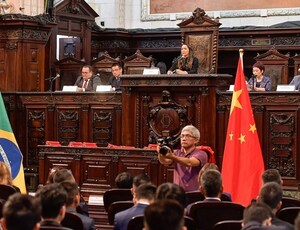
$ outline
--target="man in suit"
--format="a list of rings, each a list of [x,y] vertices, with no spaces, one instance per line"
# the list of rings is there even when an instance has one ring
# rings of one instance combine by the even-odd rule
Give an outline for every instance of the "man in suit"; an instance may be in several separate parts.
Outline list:
[[[144,210],[148,205],[154,201],[155,197],[156,190],[156,186],[150,183],[146,183],[148,184],[143,184],[138,187],[137,188],[136,194],[137,202],[134,206],[128,209],[118,213],[115,215],[114,224],[114,230],[127,230],[127,226],[132,217],[144,214]]]
[[[36,193],[35,197],[39,199],[41,204],[42,210],[42,220],[40,224],[41,227],[56,227],[57,229],[68,230],[69,230],[69,228],[65,228],[61,225],[61,221],[64,219],[66,210],[66,206],[67,194],[63,187],[59,184],[55,183],[53,184],[49,184],[44,186]]]
[[[205,200],[203,201],[221,201],[221,198],[220,200],[223,191],[222,178],[221,174],[218,170],[212,169],[208,169],[210,170],[205,171],[201,177],[201,179],[200,192],[205,196]]]
[[[293,230],[294,226],[287,222],[280,219],[276,217],[276,212],[281,208],[282,202],[281,203],[283,192],[281,187],[278,183],[274,182],[269,182],[265,184],[264,184],[260,191],[257,202],[262,203],[270,207],[272,211],[272,219],[271,221],[272,225],[285,227],[284,228],[284,229],[289,230]]]
[[[121,64],[117,63],[114,63],[111,68],[112,72],[113,77],[112,75],[109,80],[109,84],[116,90],[114,91],[121,91],[121,80],[122,68]]]
[[[81,76],[78,77],[74,85],[78,86],[77,91],[79,92],[83,92],[96,91],[97,85],[101,85],[101,80],[98,76],[94,75],[93,74],[93,70],[92,66],[88,65],[84,65],[86,66],[83,66],[81,72]]]
[[[65,181],[61,183],[62,187],[64,188],[67,193],[66,211],[69,213],[71,213],[77,215],[82,221],[84,228],[84,230],[93,230],[97,229],[95,227],[94,220],[89,217],[88,217],[77,212],[76,209],[80,202],[80,197],[79,190],[78,186],[76,182],[69,181]]]
[[[295,90],[300,90],[300,75],[296,75],[298,76],[294,76],[294,77],[290,83],[290,85],[295,85]]]

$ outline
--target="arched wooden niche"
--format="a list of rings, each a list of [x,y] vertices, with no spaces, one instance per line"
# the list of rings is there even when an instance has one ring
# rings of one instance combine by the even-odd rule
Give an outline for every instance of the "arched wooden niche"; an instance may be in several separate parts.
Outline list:
[[[182,42],[188,44],[193,50],[195,56],[199,59],[199,64],[198,73],[217,73],[218,50],[219,30],[219,26],[222,24],[217,20],[219,19],[213,20],[208,16],[207,16],[204,10],[200,8],[196,8],[194,11],[192,16],[178,24],[180,28],[182,35]]]
[[[123,61],[124,65],[124,69],[123,69],[125,74],[143,74],[144,67],[145,68],[149,68],[151,65],[152,58],[150,57],[146,57],[139,51],[141,50],[137,50],[136,53],[131,56],[124,59]]]
[[[262,54],[259,54],[255,57],[254,58],[257,62],[261,62],[265,67],[265,75],[271,77],[272,79],[272,89],[276,91],[276,86],[279,84],[287,84],[288,82],[288,69],[289,55],[284,55],[278,52],[275,48],[276,47],[272,47],[271,49],[266,52]]]

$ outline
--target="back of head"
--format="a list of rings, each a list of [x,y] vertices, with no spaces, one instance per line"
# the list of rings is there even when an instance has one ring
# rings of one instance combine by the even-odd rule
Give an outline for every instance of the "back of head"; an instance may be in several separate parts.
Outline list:
[[[274,182],[269,182],[265,184],[264,184],[260,191],[258,201],[259,203],[263,203],[269,206],[272,210],[277,210],[275,209],[280,208],[278,206],[282,199],[283,193],[281,186],[278,183]]]
[[[281,185],[282,183],[281,175],[280,174],[278,170],[276,169],[267,169],[267,171],[266,169],[262,175],[262,178],[263,184],[270,182],[275,182]]]
[[[183,229],[182,228],[184,224],[184,210],[182,206],[177,202],[173,200],[161,200],[163,201],[158,201],[153,203],[146,207],[144,214],[144,224],[147,230],[164,230],[168,229],[177,230]]]
[[[67,193],[67,197],[66,206],[68,207],[74,204],[76,196],[79,196],[79,190],[78,186],[76,182],[66,181],[60,183],[66,192]],[[79,204],[79,199],[78,202]]]
[[[214,169],[218,171],[219,171],[219,167],[214,163],[205,163],[201,169],[200,170],[198,176],[198,182],[200,186],[201,184],[201,178],[204,172],[210,169]]]
[[[115,179],[115,181],[117,188],[125,189],[129,189],[132,188],[133,178],[132,174],[131,174],[127,172],[123,172],[119,174],[118,174]]]
[[[0,184],[11,185],[12,185],[12,178],[10,170],[8,166],[8,165],[1,161],[0,162]]]
[[[154,200],[156,192],[157,187],[154,185],[150,183],[145,183],[147,184],[143,184],[138,187],[137,188],[136,193],[136,197],[138,200],[143,199],[145,199],[149,201],[150,202]]]
[[[42,217],[45,218],[55,218],[59,215],[60,211],[61,208],[65,205],[66,205],[67,198],[67,194],[62,185],[58,184],[59,183],[55,183],[53,184],[45,185],[36,193],[36,197],[40,199],[40,201],[42,208]]]
[[[175,200],[176,201],[184,207],[186,207],[187,203],[187,199],[186,194],[184,189],[178,185],[173,183],[172,183],[169,182],[161,184],[157,189],[156,194],[156,199],[157,201],[167,199]]]
[[[75,179],[73,175],[71,170],[67,169],[62,169],[58,170],[54,173],[53,178],[53,182],[56,183],[60,183],[64,181],[70,181],[75,182]]]
[[[272,216],[272,213],[270,209],[267,205],[254,202],[244,209],[243,218],[243,223],[245,226],[248,222],[253,221],[257,222],[261,224],[262,224]]]
[[[11,195],[5,204],[3,210],[4,223],[7,230],[32,230],[40,220],[41,216],[41,208],[39,200],[29,195],[19,194],[21,193],[16,193]]]
[[[151,182],[150,177],[147,175],[143,173],[141,174],[137,174],[139,175],[134,176],[133,180],[133,184],[136,188],[137,187],[142,184]]]
[[[220,172],[214,169],[210,169],[206,171],[205,171],[201,177],[201,189],[205,197],[218,197],[221,195],[222,191],[222,177]]]

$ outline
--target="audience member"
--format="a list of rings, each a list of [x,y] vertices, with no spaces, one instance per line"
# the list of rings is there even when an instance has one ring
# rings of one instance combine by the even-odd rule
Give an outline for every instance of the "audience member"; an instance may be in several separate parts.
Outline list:
[[[295,220],[295,230],[300,230],[300,212],[299,212]]]
[[[65,181],[61,183],[62,187],[64,188],[67,193],[66,210],[68,212],[76,215],[82,220],[84,228],[84,230],[93,230],[97,229],[95,227],[94,220],[88,217],[77,212],[76,209],[78,206],[80,202],[80,197],[79,190],[78,186],[76,182],[69,181]]]
[[[147,206],[154,201],[155,197],[156,190],[156,186],[150,183],[146,183],[141,185],[137,187],[136,194],[137,203],[132,207],[128,209],[118,213],[115,215],[114,224],[114,229],[117,230],[127,230],[127,226],[132,217],[145,214],[144,213],[144,211]]]
[[[48,179],[47,177],[47,179],[46,184],[50,184],[54,183],[53,179],[54,175],[56,172],[57,171],[63,169],[59,166],[54,166],[54,167],[49,169]]]
[[[285,228],[287,230],[293,230],[294,226],[287,222],[280,219],[276,217],[276,212],[281,208],[282,202],[281,203],[283,192],[281,186],[276,182],[269,182],[265,184],[264,184],[260,191],[257,202],[262,203],[268,206],[272,211],[272,222],[271,220],[272,225],[277,226],[281,226]]]
[[[173,63],[170,69],[169,69],[167,73],[170,74],[174,73],[177,74],[196,74],[198,71],[199,62],[197,58],[194,55],[191,47],[186,44],[182,44],[181,49],[181,54]]]
[[[262,180],[264,185],[265,184],[269,182],[275,182],[279,184],[280,185],[284,184],[283,183],[283,181],[279,172],[277,169],[267,169],[267,171],[266,169],[262,175]]]
[[[271,91],[272,89],[272,82],[271,78],[264,75],[265,70],[265,66],[260,62],[256,62],[253,66],[253,75],[249,80],[247,83],[247,86],[248,90],[257,91],[261,91],[259,92],[266,91]]]
[[[265,229],[261,227],[271,226],[272,213],[269,207],[263,204],[259,204],[255,202],[252,202],[249,206],[244,209],[242,225],[242,229],[244,230]]]
[[[120,91],[121,89],[121,82],[122,68],[121,64],[117,63],[114,63],[111,68],[112,74],[113,76],[110,77],[109,82],[109,83],[115,91]]]
[[[184,226],[184,210],[182,206],[177,202],[173,200],[171,200],[165,199],[167,200],[163,200],[157,201],[151,204],[147,207],[146,208],[144,214],[144,229],[147,230],[164,230],[168,229],[177,230],[184,230],[188,229]]]
[[[115,183],[117,188],[124,189],[131,189],[132,187],[133,182],[133,178],[132,174],[131,174],[128,172],[122,172],[118,174],[115,179]]]
[[[150,183],[151,181],[149,176],[143,173],[139,174],[135,176],[134,175],[133,182],[131,190],[133,197],[133,202],[135,205],[136,201],[136,191],[139,186],[143,184]]]
[[[200,133],[198,129],[192,125],[188,125],[183,128],[181,132],[181,149],[176,150],[172,151],[169,147],[166,154],[160,152],[161,147],[159,144],[157,150],[158,154],[158,158],[161,163],[165,165],[173,165],[174,167],[173,182],[183,187],[185,191],[194,191],[199,189],[198,179],[198,175],[201,168],[208,161],[208,157],[206,152],[202,150],[195,148],[200,139]]]
[[[221,196],[223,189],[222,181],[222,177],[220,172],[214,169],[210,169],[206,171],[205,171],[201,177],[201,181],[200,190],[205,197],[205,200],[203,201],[221,201]]]
[[[13,180],[10,169],[9,168],[7,164],[1,161],[0,162],[0,184],[7,185],[14,187],[17,192],[20,192],[20,190],[17,186],[13,185]]]
[[[158,201],[168,199],[174,200],[176,201],[185,208],[187,204],[187,199],[186,194],[183,188],[176,184],[168,182],[167,182],[165,183],[164,183],[159,186],[158,187],[156,193],[156,201]]]
[[[100,85],[101,85],[101,80],[98,76],[94,75],[93,74],[93,70],[92,66],[88,65],[86,65],[82,67],[81,72],[81,76],[78,77],[74,85],[77,86],[77,91],[80,92],[96,91],[97,86]]]
[[[67,194],[62,185],[55,183],[47,185],[46,185],[39,190],[36,194],[36,198],[40,199],[41,206],[42,210],[42,220],[40,224],[41,226],[54,227],[59,227],[63,229],[67,229],[69,228],[65,228],[60,224],[63,219],[64,219],[66,210]]]
[[[3,208],[3,215],[2,224],[5,230],[35,230],[39,229],[39,223],[41,216],[41,208],[39,200],[29,195],[19,194],[21,193],[16,193],[11,195],[5,204]]]

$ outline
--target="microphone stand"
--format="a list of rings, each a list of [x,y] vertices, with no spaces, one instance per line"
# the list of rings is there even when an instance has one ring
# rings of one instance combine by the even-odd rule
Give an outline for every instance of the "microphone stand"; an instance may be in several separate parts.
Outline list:
[[[60,76],[58,73],[55,77],[51,77],[44,80],[49,80],[50,84],[49,88],[49,92],[52,92],[53,90],[52,91],[53,83],[56,79],[60,77]]]

